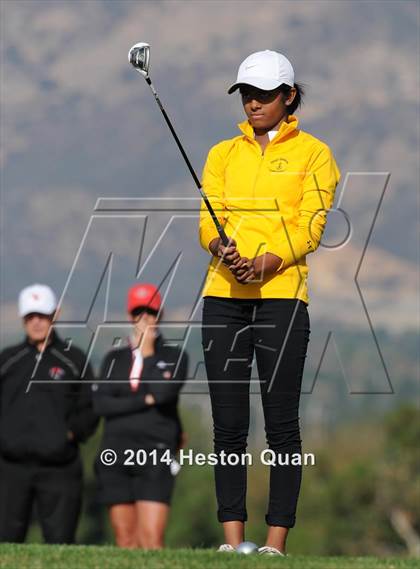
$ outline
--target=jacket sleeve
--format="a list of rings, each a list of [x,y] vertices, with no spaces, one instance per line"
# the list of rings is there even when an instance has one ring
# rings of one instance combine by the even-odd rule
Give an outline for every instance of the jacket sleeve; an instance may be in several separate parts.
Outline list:
[[[94,385],[93,394],[93,406],[95,413],[99,416],[108,417],[112,417],[144,411],[150,407],[145,401],[145,397],[146,393],[138,391],[133,393],[128,396],[119,394],[115,384],[108,377],[108,371],[112,362],[113,356],[112,352],[105,357],[101,367],[99,381]]]
[[[176,403],[179,394],[187,377],[188,369],[188,355],[183,351],[176,373],[171,378],[165,378],[165,370],[162,370],[157,378],[148,382],[148,392],[154,396],[156,405],[163,405],[172,403]],[[150,359],[150,363],[153,363],[151,358],[157,358],[153,355]]]
[[[303,191],[302,198],[299,208],[297,226],[291,230],[285,230],[285,235],[281,240],[270,243],[267,249],[284,260],[276,272],[280,272],[299,261],[303,257],[317,249],[320,243],[327,220],[327,214],[333,203],[336,187],[340,179],[340,172],[332,153],[328,146],[324,146],[311,161],[303,181]]]
[[[217,145],[210,149],[203,171],[202,182],[203,189],[213,208],[216,216],[223,227],[225,221],[223,213],[224,213],[224,161],[219,148]],[[202,198],[200,208],[199,231],[199,238],[201,246],[211,255],[211,252],[208,246],[212,240],[219,237],[216,227],[203,199]]]
[[[88,364],[87,370],[84,379],[80,379],[78,385],[75,408],[70,415],[68,423],[69,428],[73,433],[77,441],[83,442],[94,433],[97,427],[99,419],[94,412],[92,401],[92,381],[94,377],[90,364]]]

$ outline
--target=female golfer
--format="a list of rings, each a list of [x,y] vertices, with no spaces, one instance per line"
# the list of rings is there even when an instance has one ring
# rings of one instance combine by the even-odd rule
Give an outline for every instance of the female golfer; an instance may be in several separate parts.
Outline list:
[[[223,246],[210,216],[202,202],[199,231],[201,246],[212,255],[204,288],[202,340],[213,415],[215,451],[241,455],[246,449],[249,424],[249,384],[254,351],[259,376],[267,442],[270,448],[284,460],[300,452],[299,404],[302,378],[310,332],[307,284],[308,271],[306,256],[318,248],[326,222],[327,213],[332,204],[340,173],[328,144],[298,128],[299,119],[293,114],[302,102],[303,88],[294,79],[294,71],[288,59],[280,53],[267,50],[252,54],[240,64],[237,80],[229,89],[229,94],[239,89],[247,119],[239,125],[241,135],[217,144],[210,150],[203,173],[203,187],[231,241],[228,247]],[[277,463],[270,468],[269,504],[265,520],[268,526],[266,542],[258,551],[262,554],[285,555],[287,533],[295,524],[295,515],[302,474],[300,465],[281,465]],[[215,482],[218,506],[218,520],[223,523],[225,542],[218,550],[231,552],[244,538],[244,523],[247,519],[246,502],[246,467],[239,461],[237,466],[215,465]]]
[[[137,284],[128,291],[128,311],[133,328],[127,347],[110,351],[105,357],[101,370],[100,380],[94,387],[94,411],[105,418],[105,426],[102,444],[95,466],[99,484],[100,500],[109,507],[110,520],[115,534],[116,542],[120,547],[154,549],[162,548],[175,476],[180,465],[173,458],[182,441],[182,430],[177,409],[178,395],[187,374],[187,356],[176,347],[167,344],[157,328],[158,318],[161,311],[161,297],[155,286],[147,284]]]

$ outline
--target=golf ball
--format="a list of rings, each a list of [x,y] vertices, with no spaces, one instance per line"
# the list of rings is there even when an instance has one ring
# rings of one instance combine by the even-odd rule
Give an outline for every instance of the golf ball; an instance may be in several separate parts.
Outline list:
[[[241,554],[245,554],[247,555],[256,553],[258,550],[258,546],[254,543],[249,541],[245,541],[241,543],[236,547],[236,551]]]

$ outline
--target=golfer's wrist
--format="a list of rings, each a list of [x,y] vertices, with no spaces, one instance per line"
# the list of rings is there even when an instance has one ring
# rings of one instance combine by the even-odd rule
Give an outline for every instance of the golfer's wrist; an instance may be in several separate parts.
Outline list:
[[[264,255],[266,256],[266,260],[268,260],[268,264],[267,268],[269,273],[275,273],[279,271],[283,264],[284,263],[283,259],[274,253],[270,252],[268,252]]]
[[[218,252],[220,244],[220,240],[221,241],[219,237],[212,239],[209,244],[208,247],[209,250],[213,256],[218,256]]]
[[[155,351],[154,346],[146,345],[142,347],[141,351],[143,358],[152,357],[155,355]]]

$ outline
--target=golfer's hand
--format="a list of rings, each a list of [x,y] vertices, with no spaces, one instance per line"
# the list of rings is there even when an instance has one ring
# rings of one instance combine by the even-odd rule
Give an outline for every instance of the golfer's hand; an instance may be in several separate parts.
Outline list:
[[[214,256],[221,258],[223,265],[229,266],[234,263],[240,259],[240,255],[236,248],[236,241],[229,238],[229,246],[227,247],[224,246],[221,238],[214,238],[209,245],[210,250]]]
[[[239,262],[229,268],[237,281],[242,284],[247,284],[253,282],[261,282],[261,280],[275,273],[282,262],[281,258],[271,253],[266,253],[250,260],[242,257],[243,263]]]
[[[144,312],[135,324],[134,323],[135,341],[136,345],[140,346],[142,355],[144,357],[148,357],[154,355],[155,351],[155,341],[157,336],[156,317],[150,315]]]
[[[178,441],[177,451],[178,451],[183,448],[185,448],[188,440],[188,435],[183,431],[180,436],[179,443]]]
[[[250,277],[253,270],[252,260],[246,257],[240,257],[236,261],[229,266],[229,269],[237,281],[241,284],[247,284],[246,278]]]
[[[145,403],[150,406],[155,404],[156,402],[154,396],[151,394],[149,393],[145,395]]]
[[[155,343],[157,336],[157,330],[155,322],[152,322],[149,316],[149,322],[148,326],[145,331],[141,340],[141,353],[144,358],[152,356],[155,354]]]

